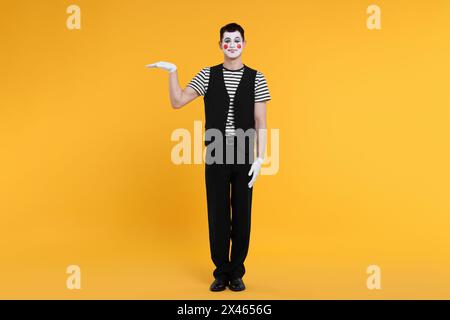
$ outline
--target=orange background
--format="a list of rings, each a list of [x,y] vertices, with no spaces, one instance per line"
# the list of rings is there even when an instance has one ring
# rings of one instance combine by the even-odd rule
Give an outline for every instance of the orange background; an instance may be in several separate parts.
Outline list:
[[[181,1],[53,0],[29,1],[2,1],[0,13],[0,220],[0,298],[108,298],[171,299],[230,298],[243,299],[450,298],[450,256],[449,141],[450,5],[448,1],[376,1],[381,8],[381,30],[368,30],[366,25],[368,1],[289,1],[259,2]],[[180,127],[193,131],[193,120],[203,120],[203,102],[201,97],[179,111],[170,109],[167,72],[143,67],[160,59],[177,64],[182,88],[201,68],[222,62],[223,56],[217,45],[220,27],[234,21],[245,27],[247,43],[243,62],[265,74],[273,100],[268,103],[268,128],[280,128],[280,168],[278,174],[260,176],[255,184],[250,249],[246,264],[246,292],[209,293],[213,267],[209,252],[203,165],[174,165],[170,159],[172,131]],[[382,290],[366,289],[366,268],[374,263],[382,269]],[[66,289],[66,267],[71,264],[80,265],[82,290]],[[67,7],[72,3],[81,7],[81,30],[66,29]]]

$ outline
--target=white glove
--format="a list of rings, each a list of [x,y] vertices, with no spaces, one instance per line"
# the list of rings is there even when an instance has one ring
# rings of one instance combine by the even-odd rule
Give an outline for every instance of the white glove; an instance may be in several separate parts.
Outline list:
[[[161,68],[166,70],[170,73],[174,72],[177,68],[175,64],[168,62],[162,61],[160,61],[158,62],[146,65],[146,67],[151,68]]]
[[[249,188],[253,188],[252,187],[256,179],[260,172],[261,166],[264,160],[260,157],[258,157],[253,163],[250,170],[249,171],[248,175],[251,176],[253,173],[253,176],[251,180],[248,185]]]

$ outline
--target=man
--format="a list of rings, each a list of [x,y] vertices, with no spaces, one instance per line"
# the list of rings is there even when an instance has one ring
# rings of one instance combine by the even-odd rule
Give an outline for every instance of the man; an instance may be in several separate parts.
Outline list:
[[[245,285],[242,279],[245,273],[244,261],[248,252],[250,233],[251,209],[253,185],[260,171],[266,147],[266,104],[271,98],[264,75],[242,63],[242,53],[246,46],[246,42],[243,28],[235,23],[230,23],[220,29],[219,47],[224,53],[223,63],[210,67],[203,68],[190,82],[183,91],[180,87],[177,74],[177,67],[172,63],[161,61],[148,65],[149,68],[156,67],[169,71],[170,100],[173,108],[179,109],[200,95],[204,95],[205,111],[205,141],[207,152],[205,172],[211,257],[216,267],[213,272],[214,280],[210,287],[210,291],[224,291],[227,285],[233,291],[245,291]],[[227,160],[210,163],[207,156],[214,157],[223,153]],[[208,135],[211,129],[221,133],[225,141],[219,136],[212,142]],[[253,161],[254,157],[253,142],[256,138],[257,159]],[[242,133],[252,132],[257,134],[244,135],[244,140],[240,139]],[[230,239],[232,244],[230,257]],[[248,144],[245,137],[250,137]],[[241,154],[245,156],[242,162]]]

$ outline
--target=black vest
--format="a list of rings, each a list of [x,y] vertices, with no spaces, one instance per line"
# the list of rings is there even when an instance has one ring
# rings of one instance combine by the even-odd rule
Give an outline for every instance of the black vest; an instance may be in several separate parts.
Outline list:
[[[210,67],[210,74],[207,92],[204,96],[205,114],[205,130],[213,128],[220,130],[222,137],[225,137],[225,130],[230,100],[226,87],[223,74],[223,63]],[[243,74],[235,94],[233,103],[235,130],[240,128],[245,131],[251,128],[255,129],[254,113],[255,97],[255,80],[257,71],[249,67],[244,64],[244,69]],[[205,141],[205,146],[213,141]]]

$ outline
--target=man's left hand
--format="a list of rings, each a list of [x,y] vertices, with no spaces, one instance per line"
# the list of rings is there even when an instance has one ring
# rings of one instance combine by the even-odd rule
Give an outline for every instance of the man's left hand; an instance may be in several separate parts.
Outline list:
[[[248,175],[250,176],[253,174],[252,178],[248,185],[249,188],[252,188],[253,185],[256,180],[256,179],[260,172],[261,166],[264,160],[260,157],[258,157],[253,163],[250,170],[249,171]]]

